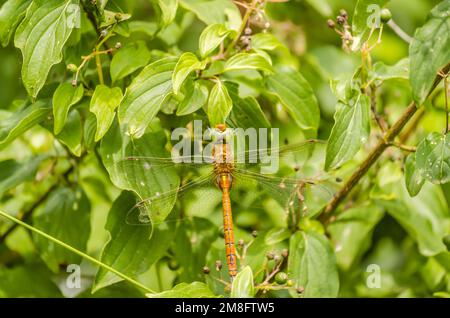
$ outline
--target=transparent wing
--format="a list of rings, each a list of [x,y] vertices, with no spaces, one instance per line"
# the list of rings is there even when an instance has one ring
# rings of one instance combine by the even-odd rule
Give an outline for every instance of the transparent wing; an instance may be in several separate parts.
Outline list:
[[[183,168],[194,168],[198,169],[202,168],[211,164],[213,157],[195,156],[183,156],[175,158],[169,157],[156,157],[134,156],[129,156],[117,161],[116,165],[122,168],[131,168],[137,165],[149,171],[151,170],[155,171],[156,170],[165,169],[174,167]]]
[[[211,199],[211,193],[214,189],[216,194],[219,189],[215,189],[214,179],[215,179],[213,171],[187,182],[179,187],[163,193],[158,193],[152,197],[139,201],[127,214],[126,223],[130,225],[144,225],[146,226],[155,225],[168,222],[169,221],[159,222],[153,222],[151,215],[158,215],[160,210],[163,211],[174,206],[173,202],[179,201],[186,196],[194,196],[199,197],[206,202]],[[170,222],[176,222],[180,219],[185,218],[182,214],[179,218],[170,220]]]
[[[258,187],[268,194],[280,204],[287,213],[300,210],[302,215],[306,215],[313,216],[319,212],[333,196],[337,188],[336,184],[326,177],[318,178],[286,177],[270,176],[247,170],[235,169],[233,175],[234,184],[238,187],[245,186]]]
[[[247,164],[251,159],[255,160],[260,161],[266,156],[274,156],[285,157],[294,154],[310,154],[314,150],[317,145],[326,145],[326,142],[320,140],[312,139],[310,140],[305,140],[305,141],[293,144],[288,144],[277,147],[265,147],[253,149],[246,149],[244,150],[236,148],[241,148],[236,144],[235,148],[235,158],[239,159],[243,158]]]

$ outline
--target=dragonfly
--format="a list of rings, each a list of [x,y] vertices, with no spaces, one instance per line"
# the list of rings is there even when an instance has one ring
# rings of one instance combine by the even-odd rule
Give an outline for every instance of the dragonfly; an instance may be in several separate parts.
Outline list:
[[[238,271],[232,208],[232,188],[249,185],[261,187],[267,194],[278,202],[292,219],[291,224],[297,224],[299,212],[302,216],[308,213],[307,200],[320,208],[320,204],[329,200],[333,194],[333,184],[329,175],[322,175],[311,177],[299,176],[300,168],[294,165],[290,172],[296,175],[280,176],[264,174],[258,171],[263,162],[240,162],[236,158],[254,159],[255,155],[271,151],[271,155],[283,158],[295,157],[299,155],[308,157],[315,145],[322,142],[318,140],[307,140],[301,143],[265,149],[247,149],[237,152],[231,144],[227,142],[228,130],[226,124],[216,125],[214,131],[217,138],[211,149],[211,155],[202,156],[201,160],[193,156],[180,156],[175,161],[173,157],[159,157],[131,156],[123,158],[118,164],[120,169],[145,167],[145,171],[159,172],[176,167],[180,167],[197,170],[199,176],[164,193],[157,193],[150,197],[140,200],[127,214],[127,224],[156,226],[151,217],[168,208],[173,207],[176,200],[180,200],[183,195],[195,190],[216,188],[220,190],[221,194],[223,225],[223,231],[228,271],[232,281]]]

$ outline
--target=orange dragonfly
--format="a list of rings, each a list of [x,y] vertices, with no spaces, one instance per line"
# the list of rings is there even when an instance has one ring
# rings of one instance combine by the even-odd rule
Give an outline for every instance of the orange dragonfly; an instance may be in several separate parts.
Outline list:
[[[189,156],[189,162],[183,162],[186,157],[178,157],[175,163],[173,158],[146,157],[136,156],[126,157],[117,164],[119,169],[138,167],[145,167],[145,171],[154,172],[159,170],[170,169],[176,166],[200,170],[200,176],[165,193],[158,193],[137,203],[127,214],[127,223],[141,225],[157,225],[152,220],[152,215],[158,215],[160,211],[174,206],[174,202],[190,191],[201,189],[209,189],[213,186],[219,189],[222,195],[223,227],[227,262],[229,274],[232,280],[237,274],[237,258],[234,235],[231,198],[231,189],[236,186],[255,185],[259,186],[283,207],[290,219],[290,224],[298,224],[299,216],[312,214],[323,208],[325,204],[332,196],[335,185],[331,180],[330,176],[320,176],[313,178],[308,178],[298,175],[302,170],[295,166],[289,171],[296,176],[275,176],[262,174],[254,170],[262,164],[239,163],[234,159],[240,155],[247,158],[262,150],[246,150],[242,153],[236,153],[224,138],[219,138],[219,142],[215,143],[209,157],[202,156],[202,161],[193,160],[193,156]],[[308,140],[299,144],[287,145],[274,149],[266,149],[275,153],[281,158],[294,157],[299,154],[308,157],[316,145],[321,142],[317,140]],[[215,131],[220,136],[225,136],[226,130],[226,125],[217,125]],[[314,211],[310,211],[310,205],[314,207]]]

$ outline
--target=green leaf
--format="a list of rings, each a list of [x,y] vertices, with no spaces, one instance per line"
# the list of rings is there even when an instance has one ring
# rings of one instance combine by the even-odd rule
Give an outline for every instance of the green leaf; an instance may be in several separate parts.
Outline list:
[[[416,154],[416,166],[422,177],[431,182],[437,184],[444,184],[450,182],[450,139],[447,134],[442,134],[435,132],[427,136],[418,146]]]
[[[56,284],[52,280],[52,273],[41,263],[32,263],[30,264],[16,266],[9,268],[4,266],[0,267],[0,281],[2,282],[0,285],[0,298],[4,298],[8,297],[13,298],[33,298],[40,297],[44,298],[48,297],[51,298],[62,297],[62,295]]]
[[[405,58],[400,61],[394,65],[387,65],[382,62],[378,62],[373,65],[373,68],[369,75],[370,80],[377,81],[384,81],[392,79],[409,79],[409,59]]]
[[[250,53],[238,53],[230,58],[225,64],[223,72],[239,70],[260,70],[269,73],[273,73],[272,65],[262,56],[258,54],[254,53],[248,54]]]
[[[84,94],[84,89],[82,85],[75,87],[70,83],[61,83],[58,87],[54,93],[52,102],[53,106],[54,126],[54,132],[57,136],[62,130],[66,123],[67,115],[71,107],[78,103],[82,98]]]
[[[69,149],[75,156],[80,157],[82,153],[82,146],[83,130],[81,118],[79,113],[76,109],[70,112],[65,127],[57,137],[62,143],[66,145]]]
[[[131,14],[129,14],[121,12],[112,11],[108,10],[104,10],[102,17],[102,20],[100,24],[100,28],[105,28],[112,25],[128,20],[131,18]],[[119,29],[116,29],[117,33]]]
[[[425,179],[424,179],[419,171],[416,166],[416,154],[412,153],[406,158],[405,163],[405,184],[409,194],[412,197],[416,196],[420,191],[425,183]]]
[[[393,182],[393,195],[379,202],[402,226],[413,239],[417,241],[420,253],[426,256],[433,256],[446,251],[446,247],[442,240],[445,235],[445,223],[449,221],[449,216],[447,203],[439,186],[436,186],[429,183],[425,184],[419,194],[412,199],[402,182],[400,187],[397,182]]]
[[[134,33],[141,32],[145,34],[151,38],[153,38],[158,31],[158,24],[154,22],[144,21],[137,21],[133,20],[128,23],[129,27],[130,33]]]
[[[8,145],[16,138],[31,128],[48,118],[49,113],[50,115],[51,109],[50,102],[47,100],[40,100],[30,106],[25,107],[18,111],[8,118],[5,119],[0,122],[0,149],[1,149]]]
[[[155,117],[161,108],[165,101],[172,91],[172,74],[176,64],[177,60],[173,58],[164,58],[155,62],[144,68],[127,89],[120,106],[118,115],[120,124],[126,126],[129,133],[133,136],[139,137],[143,135],[147,127]]]
[[[197,70],[201,70],[205,69],[206,65],[206,61],[200,62],[194,53],[187,52],[182,54],[176,65],[172,76],[173,90],[175,95],[178,95],[182,86],[189,74]]]
[[[364,42],[368,40],[370,32],[372,28],[380,28],[381,26],[380,14],[381,10],[390,0],[358,0],[354,12],[352,22],[353,39],[352,50],[358,50]]]
[[[233,103],[233,108],[230,115],[229,120],[232,124],[230,126],[238,128],[246,129],[251,128],[270,128],[271,126],[269,122],[261,108],[257,100],[253,97],[240,98],[238,90],[238,85],[231,83],[226,83],[228,91]]]
[[[355,90],[349,100],[345,102],[339,100],[335,116],[335,123],[332,129],[327,148],[325,170],[336,168],[341,166],[349,160],[353,158],[367,140],[370,133],[370,101],[369,97]]]
[[[254,289],[253,276],[252,270],[250,266],[246,266],[243,270],[238,273],[232,283],[231,290],[231,298],[253,298],[255,293]]]
[[[310,85],[302,75],[297,71],[290,68],[283,69],[277,70],[276,74],[269,77],[268,76],[267,83],[268,90],[277,97],[281,104],[284,106],[295,122],[301,129],[308,132],[312,139],[316,136],[320,120],[320,109],[313,91]]]
[[[258,34],[253,35],[251,39],[251,43],[253,51],[254,50],[261,50],[272,51],[278,48],[283,46],[281,42],[273,34],[267,33],[256,33]]]
[[[173,289],[159,293],[155,294],[145,294],[149,298],[214,298],[218,297],[214,295],[207,285],[201,282],[194,282],[190,284],[183,283],[176,285]]]
[[[199,48],[201,56],[205,57],[212,53],[230,34],[234,34],[237,33],[233,30],[228,29],[222,24],[212,24],[205,28],[201,34],[199,40]]]
[[[349,270],[356,261],[359,261],[362,255],[367,251],[370,246],[372,234],[375,227],[380,221],[384,214],[383,210],[374,205],[373,205],[350,208],[336,218],[335,222],[331,223],[328,230],[331,235],[335,248],[337,263],[342,270]]]
[[[102,140],[100,150],[101,157],[104,164],[109,173],[111,180],[116,187],[125,190],[133,191],[142,200],[155,197],[155,195],[165,193],[178,188],[180,184],[180,180],[174,168],[158,169],[152,171],[151,168],[145,165],[131,165],[129,160],[125,159],[131,157],[147,157],[170,158],[165,148],[166,140],[164,132],[160,130],[154,131],[144,134],[141,138],[134,140],[127,134],[121,130],[117,124],[114,124]],[[162,222],[170,213],[176,201],[176,196],[172,200],[168,200],[160,207],[149,212],[151,220],[158,222]]]
[[[437,5],[431,12],[428,20],[423,27],[417,29],[415,33],[414,38],[410,45],[409,53],[411,66],[410,78],[413,94],[413,98],[417,105],[422,105],[428,96],[438,72],[442,68],[450,62],[450,31],[450,1],[446,0]]]
[[[68,244],[81,251],[86,251],[87,243],[90,233],[90,203],[83,190],[79,188],[74,189],[61,187],[51,193],[44,206],[38,210],[33,216],[33,222],[34,226],[48,234]],[[53,272],[59,272],[59,265],[75,264],[79,264],[81,260],[79,256],[64,248],[55,244],[40,236],[33,235],[34,240],[42,258]]]
[[[187,92],[186,93],[183,100],[179,105],[177,109],[176,116],[183,116],[188,115],[195,112],[204,106],[207,102],[209,93],[208,88],[204,85],[197,81],[193,82],[189,81],[185,86]]]
[[[45,158],[45,156],[36,156],[25,162],[21,163],[14,160],[8,160],[0,162],[0,199],[6,191],[15,187],[24,182],[33,180],[36,174],[38,168],[40,164]]]
[[[110,69],[110,73],[112,81],[115,82],[131,74],[137,70],[147,65],[151,58],[151,54],[146,45],[145,41],[138,41],[126,45],[117,52],[112,59]]]
[[[115,110],[119,105],[123,97],[121,89],[117,87],[113,88],[110,88],[104,85],[98,85],[95,90],[90,103],[90,111],[96,115],[97,121],[97,128],[95,136],[95,142],[100,141],[107,132],[111,126],[113,122],[115,115]]]
[[[228,93],[226,86],[219,80],[211,90],[208,102],[208,107],[207,111],[210,124],[213,127],[218,124],[222,124],[226,122],[226,120],[230,113],[232,109],[233,105],[231,98]]]
[[[217,238],[218,228],[212,222],[207,219],[198,217],[195,217],[187,222],[182,222],[179,226],[176,237],[173,243],[172,249],[176,259],[183,270],[182,271],[179,276],[181,281],[194,281],[204,279],[204,274],[201,270],[206,263],[206,256],[211,246],[211,242]],[[200,204],[199,208],[207,210],[206,204]],[[196,239],[195,244],[190,243],[193,236]],[[206,191],[198,193],[205,195]],[[214,188],[212,193],[217,193]]]
[[[314,297],[337,297],[339,288],[339,279],[336,264],[336,259],[330,244],[324,235],[313,232],[297,232],[291,237],[289,249],[290,253],[288,261],[288,277],[294,281],[294,287],[299,288],[304,288],[303,296],[307,298]]]
[[[241,14],[239,10],[233,2],[220,0],[180,0],[180,5],[184,8],[196,14],[199,19],[208,25],[215,24],[223,24],[229,29],[238,30],[242,22]]]
[[[22,71],[22,80],[30,96],[35,98],[45,83],[48,75],[52,66],[59,63],[62,59],[62,50],[73,29],[73,6],[78,6],[78,0],[34,0],[28,9],[26,16],[18,28],[15,37],[15,46],[21,50],[23,58]]]
[[[332,14],[332,9],[326,0],[306,0],[306,2],[324,17],[330,17]]]
[[[103,249],[101,257],[102,262],[131,277],[136,277],[146,271],[165,254],[175,235],[175,222],[169,222],[154,228],[153,235],[150,227],[129,225],[126,222],[128,212],[136,205],[136,197],[130,192],[124,191],[116,200],[110,210],[105,228],[109,233],[110,238]],[[93,293],[100,289],[124,280],[103,268],[98,269],[92,289]]]
[[[87,149],[91,150],[94,148],[95,144],[96,124],[96,116],[90,112],[85,121],[83,130],[84,140],[84,144]]]
[[[162,13],[162,22],[163,26],[166,26],[173,22],[176,16],[177,11],[178,7],[178,0],[159,0],[157,1]]]
[[[27,9],[31,2],[31,0],[9,0],[4,3],[0,10],[0,42],[3,47],[7,46],[18,25],[24,17]]]

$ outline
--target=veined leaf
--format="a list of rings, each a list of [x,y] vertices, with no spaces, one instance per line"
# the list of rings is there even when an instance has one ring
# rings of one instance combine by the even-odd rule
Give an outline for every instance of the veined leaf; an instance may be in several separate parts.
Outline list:
[[[36,156],[25,162],[18,162],[14,160],[8,160],[0,162],[0,199],[6,191],[15,187],[24,182],[32,180],[35,176],[40,163],[47,157],[43,156]]]
[[[253,276],[252,270],[250,266],[246,266],[243,270],[238,273],[233,281],[231,289],[231,298],[250,298],[254,297],[254,293],[255,293],[254,289]]]
[[[136,203],[136,197],[130,192],[124,191],[116,200],[110,210],[105,228],[109,232],[110,238],[103,249],[101,257],[102,262],[131,277],[135,277],[144,272],[149,268],[165,254],[167,249],[172,242],[175,234],[175,222],[164,223],[154,229],[152,236],[150,227],[128,225],[126,222],[127,215]],[[96,292],[100,289],[121,281],[123,279],[100,267],[96,275],[94,284],[92,288],[92,292]]]
[[[384,81],[392,79],[409,79],[409,59],[405,58],[400,61],[394,65],[387,65],[382,62],[378,62],[373,65],[373,69],[369,76],[371,80],[380,81]]]
[[[267,86],[269,91],[277,97],[280,102],[286,109],[298,126],[309,134],[308,138],[313,138],[316,136],[320,120],[320,109],[313,91],[310,85],[302,75],[297,71],[293,69],[281,69],[267,79]]]
[[[116,53],[112,59],[110,69],[111,78],[113,82],[121,79],[131,74],[142,67],[147,65],[151,58],[151,54],[146,45],[144,41],[139,41],[129,44],[122,48]]]
[[[440,134],[435,132],[431,134],[419,144],[416,154],[416,166],[422,176],[422,177],[435,184],[444,184],[450,182],[450,137],[446,134]]]
[[[259,33],[252,36],[251,45],[252,43],[252,49],[257,50],[273,51],[274,50],[278,48],[283,46],[281,42],[272,34],[268,33]]]
[[[260,70],[269,73],[274,73],[271,65],[266,58],[258,54],[254,53],[248,54],[250,53],[238,53],[229,59],[225,64],[223,72],[239,70]]]
[[[435,77],[440,69],[450,62],[450,30],[450,1],[443,1],[432,10],[428,20],[423,27],[416,30],[413,41],[410,45],[410,59],[411,67],[410,80],[413,92],[413,97],[417,105],[422,105],[426,99],[434,82]]]
[[[219,80],[211,90],[208,102],[208,107],[207,111],[210,124],[213,127],[218,124],[222,124],[226,122],[226,120],[230,113],[232,109],[233,104],[231,98],[228,93],[226,86]]]
[[[412,199],[404,186],[403,181],[398,187],[398,182],[393,185],[394,193],[390,200],[382,200],[376,201],[380,204],[397,220],[413,239],[417,241],[420,253],[425,256],[430,257],[446,251],[446,247],[443,241],[446,230],[445,225],[449,220],[449,216],[447,203],[440,187],[429,183],[425,184],[419,194]]]
[[[329,229],[334,245],[337,263],[343,270],[349,270],[354,263],[365,253],[370,246],[373,229],[380,221],[384,214],[383,210],[374,205],[370,205],[366,206],[360,206],[346,210],[345,212],[337,217],[336,221],[330,224]]]
[[[336,259],[331,246],[329,242],[324,235],[319,234],[315,232],[297,232],[290,238],[290,253],[288,261],[288,277],[293,280],[296,288],[304,288],[303,296],[307,298],[314,297],[337,297],[339,288],[339,279],[336,264]]]
[[[54,93],[53,98],[53,102],[54,130],[55,135],[58,135],[62,130],[66,123],[67,115],[71,107],[78,103],[82,98],[84,94],[84,89],[82,85],[75,87],[70,83],[61,83],[58,87]]]
[[[127,126],[127,129],[131,136],[139,137],[143,135],[147,127],[154,118],[161,108],[167,97],[172,91],[172,74],[176,64],[177,60],[173,58],[164,58],[155,62],[144,68],[127,89],[124,97],[120,105],[118,114],[120,124]]]
[[[51,104],[49,100],[40,100],[35,103],[22,109],[14,114],[8,118],[1,121],[0,124],[0,149],[6,146],[19,136],[34,126],[40,123],[47,118],[51,111]]]
[[[412,153],[406,158],[405,163],[405,184],[409,194],[412,197],[416,196],[420,191],[425,182],[425,180],[422,176],[416,165],[416,154]]]
[[[352,158],[359,151],[361,147],[367,140],[370,133],[370,100],[368,96],[364,95],[359,92],[355,91],[350,99],[345,103],[341,101],[338,103],[335,118],[335,123],[332,130],[327,147],[325,170],[336,168],[342,165]]]
[[[97,128],[95,136],[95,142],[99,141],[106,134],[110,127],[113,122],[115,115],[115,110],[119,105],[123,97],[121,89],[117,87],[113,88],[110,88],[104,85],[98,85],[95,90],[90,103],[90,111],[96,115],[97,121]]]
[[[232,123],[231,127],[241,128],[245,129],[252,128],[270,128],[271,126],[269,122],[261,108],[257,100],[253,97],[247,97],[243,99],[239,95],[238,89],[238,85],[231,83],[226,83],[228,91],[233,103],[233,107],[228,121]]]
[[[184,82],[189,75],[191,73],[197,70],[201,70],[205,69],[206,65],[206,61],[200,62],[194,54],[189,52],[185,52],[187,53],[182,54],[176,65],[172,76],[173,90],[175,95],[179,95],[178,94]]]
[[[175,19],[178,7],[178,0],[159,0],[157,1],[162,13],[162,22],[163,26],[166,26],[173,22],[174,18]]]
[[[130,165],[126,158],[139,156],[165,158],[169,156],[165,149],[166,139],[163,131],[160,130],[147,133],[140,138],[134,140],[115,123],[112,126],[101,142],[100,153],[104,164],[109,173],[111,180],[116,187],[125,190],[133,191],[142,200],[153,197],[158,193],[160,194],[179,188],[180,180],[176,171],[173,167],[152,171],[151,167],[143,165],[140,167]],[[150,216],[151,220],[158,222],[164,221],[171,211],[176,201],[176,196],[173,200],[164,202],[164,206],[159,206]]]
[[[149,298],[214,298],[218,297],[214,295],[207,285],[201,282],[194,282],[190,284],[183,283],[176,285],[173,289],[159,293],[155,294],[145,294]]]
[[[18,25],[24,17],[27,9],[31,2],[31,0],[7,0],[3,5],[0,10],[0,43],[3,47],[7,46]]]
[[[229,29],[238,30],[242,22],[241,14],[239,10],[233,2],[220,0],[179,0],[181,6],[190,11],[196,14],[199,19],[208,25],[215,24],[224,24]]]
[[[90,203],[84,192],[81,188],[74,189],[62,187],[52,193],[42,208],[37,211],[33,216],[33,223],[37,228],[54,237],[76,248],[81,251],[86,251],[87,242],[90,234]],[[40,255],[52,271],[59,272],[59,265],[70,264],[78,264],[81,260],[79,256],[68,250],[51,242],[40,236],[34,235],[34,240],[41,253]]]
[[[68,114],[67,122],[65,126],[61,132],[57,137],[63,144],[65,144],[74,155],[80,157],[82,153],[82,145],[83,131],[81,117],[78,111],[75,109]]]
[[[35,98],[45,83],[51,67],[62,60],[62,50],[74,27],[73,22],[75,12],[74,7],[78,5],[78,0],[34,0],[28,9],[26,16],[18,28],[15,37],[15,46],[21,50],[23,58],[22,73],[22,80],[30,96]]]
[[[228,29],[222,24],[212,24],[205,28],[200,36],[199,43],[199,48],[201,56],[205,57],[212,53],[230,34],[234,34],[237,33],[233,30]]]
[[[185,84],[186,90],[186,94],[184,98],[178,107],[176,112],[177,116],[182,116],[190,114],[198,110],[203,107],[206,103],[208,99],[209,92],[207,87],[197,81],[192,81]]]

